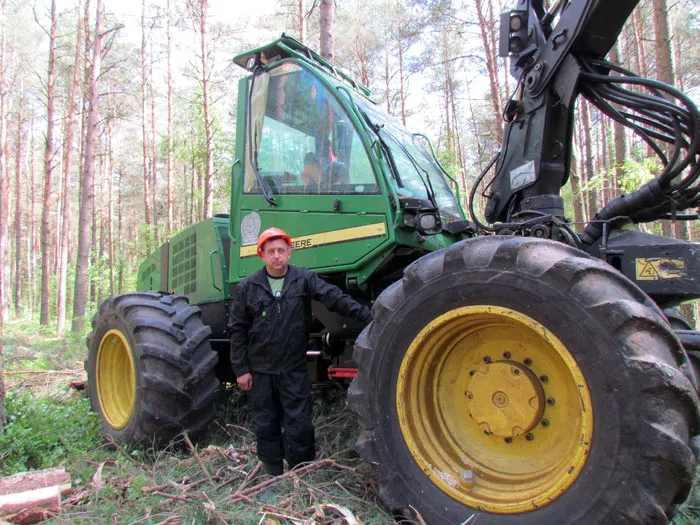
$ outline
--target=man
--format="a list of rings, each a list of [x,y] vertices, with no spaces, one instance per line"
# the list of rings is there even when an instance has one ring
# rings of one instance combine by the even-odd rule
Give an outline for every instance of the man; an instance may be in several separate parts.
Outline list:
[[[371,315],[369,309],[342,292],[338,287],[329,284],[307,269],[290,265],[291,239],[283,230],[269,227],[258,238],[258,254],[264,261],[265,267],[250,275],[236,286],[230,325],[231,362],[239,387],[250,392],[258,455],[269,475],[280,475],[283,471],[283,459],[287,460],[290,470],[300,463],[315,460],[315,431],[312,421],[312,401],[306,361],[306,354],[311,316],[311,300],[318,300],[331,310],[370,323]]]

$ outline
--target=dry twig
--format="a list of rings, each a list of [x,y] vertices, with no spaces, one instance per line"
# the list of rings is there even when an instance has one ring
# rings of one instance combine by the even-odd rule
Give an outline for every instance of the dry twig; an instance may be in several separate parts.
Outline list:
[[[203,472],[212,486],[216,486],[213,479],[206,468],[204,464],[193,445],[188,435],[185,433],[183,435],[185,442],[195,458],[199,464]]]

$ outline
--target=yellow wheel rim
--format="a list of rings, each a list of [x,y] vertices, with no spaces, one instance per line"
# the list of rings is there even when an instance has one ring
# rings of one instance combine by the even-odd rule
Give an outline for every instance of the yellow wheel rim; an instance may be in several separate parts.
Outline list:
[[[128,424],[133,412],[136,391],[135,372],[133,358],[130,346],[125,337],[119,330],[113,329],[105,334],[100,343],[96,360],[96,387],[101,410],[105,420],[109,426],[116,430],[121,430]]]
[[[563,494],[580,474],[589,452],[593,426],[593,416],[589,390],[577,363],[559,339],[542,325],[524,314],[502,307],[478,305],[454,309],[433,320],[414,339],[402,361],[397,384],[397,408],[401,430],[411,452],[420,467],[436,486],[456,500],[468,506],[494,513],[517,513],[542,507]]]

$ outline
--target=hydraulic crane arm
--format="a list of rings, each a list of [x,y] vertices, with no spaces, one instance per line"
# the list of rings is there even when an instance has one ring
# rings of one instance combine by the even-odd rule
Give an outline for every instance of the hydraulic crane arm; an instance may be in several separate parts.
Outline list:
[[[547,12],[541,0],[519,0],[518,8],[503,14],[501,20],[500,55],[511,57],[511,72],[519,83],[504,112],[505,127],[502,147],[496,165],[496,173],[487,193],[488,200],[485,217],[495,230],[517,230],[517,224],[549,216],[554,220],[563,219],[563,201],[559,195],[560,188],[567,180],[570,168],[575,102],[580,93],[606,114],[639,133],[661,159],[664,169],[658,177],[634,192],[611,201],[589,224],[581,239],[582,244],[591,244],[600,237],[603,222],[622,216],[636,222],[656,220],[700,204],[700,194],[696,183],[700,175],[700,115],[692,101],[673,88],[658,82],[641,78],[604,60],[639,0],[560,0]],[[635,90],[627,89],[625,85],[635,85]]]

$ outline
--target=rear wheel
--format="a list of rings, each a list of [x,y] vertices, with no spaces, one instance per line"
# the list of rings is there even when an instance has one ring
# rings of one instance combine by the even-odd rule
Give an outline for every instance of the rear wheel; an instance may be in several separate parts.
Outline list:
[[[134,445],[145,444],[165,444],[183,431],[194,435],[203,429],[214,416],[214,397],[219,384],[213,370],[219,358],[211,348],[208,338],[211,330],[201,322],[199,308],[190,306],[186,297],[149,292],[139,292],[110,297],[104,302],[93,319],[93,329],[88,336],[88,358],[86,362],[88,377],[88,392],[92,407],[101,417],[103,433],[114,440]]]
[[[374,306],[374,321],[359,337],[354,354],[360,370],[350,389],[350,404],[358,412],[362,429],[358,444],[359,453],[375,466],[382,499],[394,511],[417,510],[428,523],[462,523],[474,514],[480,523],[582,523],[666,523],[677,505],[688,496],[696,462],[687,442],[698,430],[698,404],[687,359],[659,309],[633,284],[605,264],[578,251],[550,241],[495,236],[467,241],[427,256],[407,268],[403,279],[385,291]]]

